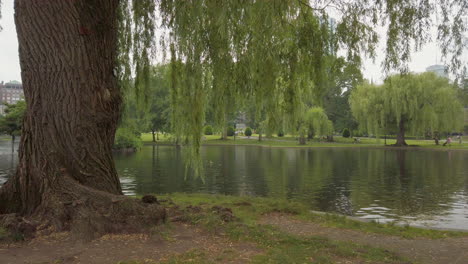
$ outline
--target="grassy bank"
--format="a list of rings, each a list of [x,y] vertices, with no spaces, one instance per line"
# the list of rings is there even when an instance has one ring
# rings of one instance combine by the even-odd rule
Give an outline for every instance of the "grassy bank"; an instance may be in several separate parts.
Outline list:
[[[307,142],[307,145],[299,145],[295,137],[290,135],[283,137],[264,138],[262,141],[258,141],[258,135],[254,134],[251,138],[239,137],[230,137],[226,140],[221,140],[219,135],[204,136],[203,141],[203,145],[246,145],[270,147],[296,147],[300,148],[309,147],[387,147],[384,145],[385,139],[367,138],[363,137],[359,139],[359,143],[355,143],[353,138],[334,137],[334,142],[320,141],[316,139]],[[434,140],[423,140],[409,139],[405,141],[411,146],[407,148],[422,148],[443,150],[456,149],[468,150],[468,141],[466,141],[461,144],[454,140],[450,146],[445,146],[441,145],[446,141],[442,139],[440,145],[435,145]],[[156,142],[159,144],[173,144],[172,139],[170,135],[160,135],[160,140]],[[147,144],[152,144],[152,135],[149,133],[143,133],[142,138],[143,142]],[[387,139],[386,141],[387,145],[395,144],[396,140],[394,139]]]
[[[307,209],[300,204],[271,199],[257,198],[248,199],[239,197],[199,194],[173,194],[161,199],[167,199],[175,203],[179,208],[185,208],[183,217],[185,221],[193,225],[200,226],[214,234],[224,234],[235,243],[239,242],[250,243],[259,248],[262,252],[250,259],[249,263],[334,263],[345,260],[355,263],[406,263],[405,259],[387,250],[365,246],[347,242],[332,241],[328,239],[319,237],[300,237],[285,233],[272,226],[258,224],[259,218],[270,212],[281,212],[299,217],[307,217]],[[158,263],[224,263],[233,261],[237,257],[227,255],[214,257],[204,250],[193,250],[186,253],[174,256],[165,261]],[[232,210],[235,219],[231,221],[224,221],[213,209],[217,207]],[[122,262],[119,264],[140,264],[143,262]]]
[[[184,213],[183,217],[184,221],[196,226],[200,226],[214,234],[224,234],[234,243],[243,242],[253,244],[262,251],[251,259],[249,263],[391,263],[413,263],[400,255],[384,249],[370,247],[350,242],[340,242],[316,236],[298,236],[283,232],[275,226],[260,224],[259,220],[273,213],[287,215],[301,221],[311,222],[326,226],[340,228],[345,232],[350,229],[362,232],[409,238],[423,238],[435,239],[440,238],[468,236],[468,233],[427,230],[409,227],[400,227],[392,225],[383,225],[375,223],[365,223],[349,220],[343,217],[313,214],[302,204],[283,200],[264,198],[254,198],[201,194],[173,194],[159,198],[165,199],[181,208]],[[225,254],[221,256],[214,256],[208,251],[198,249],[181,254],[175,255],[164,261],[157,263],[226,263],[237,259],[235,255]],[[227,212],[232,211],[235,220],[225,221],[215,212],[221,207]],[[122,262],[119,264],[140,264],[144,262]]]
[[[414,238],[421,237],[435,239],[450,237],[461,237],[468,236],[468,232],[447,231],[416,228],[408,226],[398,226],[392,223],[386,224],[381,224],[374,222],[362,222],[350,219],[343,216],[332,214],[316,214],[312,212],[302,203],[280,199],[255,197],[243,197],[205,194],[172,194],[168,197],[177,204],[185,206],[192,205],[192,206],[211,207],[215,205],[219,205],[233,209],[234,214],[248,224],[255,224],[260,217],[271,212],[280,212],[293,215],[295,218],[320,224],[325,226],[362,231],[361,232],[389,235],[407,238]]]

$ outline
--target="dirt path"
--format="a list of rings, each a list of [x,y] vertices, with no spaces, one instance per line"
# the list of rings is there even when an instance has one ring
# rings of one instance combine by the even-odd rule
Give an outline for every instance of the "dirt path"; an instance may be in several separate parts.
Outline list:
[[[319,236],[328,238],[332,240],[347,241],[382,248],[389,250],[418,263],[431,264],[468,264],[468,238],[426,239],[405,239],[399,237],[365,233],[352,230],[324,227],[318,224],[294,219],[290,216],[277,213],[264,216],[260,221],[259,224],[266,224],[274,226],[285,232],[301,236]]]
[[[246,243],[234,243],[225,238],[212,235],[194,226],[173,223],[171,229],[163,230],[161,234],[150,237],[146,235],[108,235],[89,243],[80,243],[72,240],[67,233],[56,234],[52,237],[44,237],[33,240],[25,244],[5,245],[0,244],[0,264],[79,264],[116,264],[120,261],[138,261],[145,263],[165,260],[172,256],[181,254],[196,250],[206,253],[208,260],[220,263],[248,263],[251,257],[262,252],[252,244]]]

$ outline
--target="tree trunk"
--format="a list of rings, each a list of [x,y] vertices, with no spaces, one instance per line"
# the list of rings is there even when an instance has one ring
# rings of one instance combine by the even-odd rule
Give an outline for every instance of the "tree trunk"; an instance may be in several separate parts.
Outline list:
[[[405,123],[403,118],[402,118],[399,123],[397,136],[396,141],[397,139],[395,146],[407,146],[407,143],[405,141]]]
[[[262,132],[259,132],[258,142],[259,140],[261,143],[262,139]]]
[[[152,136],[153,142],[156,142],[155,132],[156,131],[152,130]]]
[[[16,173],[0,190],[0,213],[16,213],[36,219],[42,223],[46,222],[58,229],[72,229],[84,235],[112,231],[131,219],[130,213],[146,211],[142,206],[128,206],[134,202],[123,196],[111,151],[121,107],[121,94],[113,73],[116,65],[117,21],[118,0],[84,0],[66,1],[44,0],[40,1],[24,0],[15,0],[15,20],[19,43],[19,53],[25,99],[27,104],[19,150],[19,162]],[[118,223],[115,227],[107,222]]]
[[[305,135],[301,134],[300,136],[299,134],[299,145],[306,145],[306,139]]]
[[[224,126],[222,132],[221,136],[221,140],[227,140],[228,138],[227,132],[228,128],[227,126]]]
[[[12,134],[12,145],[11,143],[12,147],[12,153],[14,153],[15,143],[15,136],[16,135]]]

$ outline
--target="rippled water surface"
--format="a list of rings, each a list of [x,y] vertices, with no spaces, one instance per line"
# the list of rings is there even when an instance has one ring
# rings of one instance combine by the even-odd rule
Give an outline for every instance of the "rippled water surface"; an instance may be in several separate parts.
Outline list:
[[[316,148],[310,149],[288,148],[263,148],[252,146],[210,146],[201,148],[205,170],[203,179],[192,177],[190,173],[185,173],[182,151],[170,146],[146,146],[134,154],[115,154],[115,160],[125,194],[189,192],[217,193],[244,196],[261,196],[293,199],[304,203],[314,210],[341,213],[367,219],[374,219],[382,222],[396,221],[442,228],[468,229],[468,151],[449,150],[445,151],[381,149],[357,148]],[[0,182],[5,179],[5,174],[11,171],[16,161],[15,155],[11,155],[11,145],[0,141]]]

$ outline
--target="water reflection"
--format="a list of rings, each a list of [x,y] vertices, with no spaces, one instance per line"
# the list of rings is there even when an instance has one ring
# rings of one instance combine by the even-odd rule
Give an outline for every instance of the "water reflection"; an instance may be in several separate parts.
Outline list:
[[[17,162],[18,162],[17,153],[18,142],[17,140],[13,146],[12,142],[8,140],[4,140],[0,139],[0,185],[4,183],[9,175],[15,170]]]
[[[179,149],[163,146],[148,146],[132,156],[116,155],[116,166],[126,182],[133,177],[132,185],[128,185],[126,192],[140,194],[149,193],[194,192],[217,193],[232,195],[269,196],[297,200],[309,205],[311,209],[346,214],[384,222],[396,220],[441,227],[463,228],[468,229],[467,187],[468,177],[468,153],[463,151],[449,151],[361,149],[321,149],[271,148],[219,146],[203,147],[202,152],[205,168],[204,181],[189,174],[185,180],[183,157]]]
[[[240,146],[215,146],[203,147],[201,151],[205,169],[204,178],[195,178],[190,173],[186,174],[181,150],[170,146],[146,146],[134,154],[115,154],[115,160],[125,194],[133,194],[187,192],[217,193],[244,196],[260,196],[292,199],[302,202],[314,210],[334,212],[382,221],[404,221],[437,227],[468,229],[468,151],[459,151],[402,150],[390,149],[342,148],[305,149],[301,148],[267,148]],[[4,182],[6,173],[12,172],[17,161],[16,154],[12,156],[9,144],[0,141],[0,182]]]

